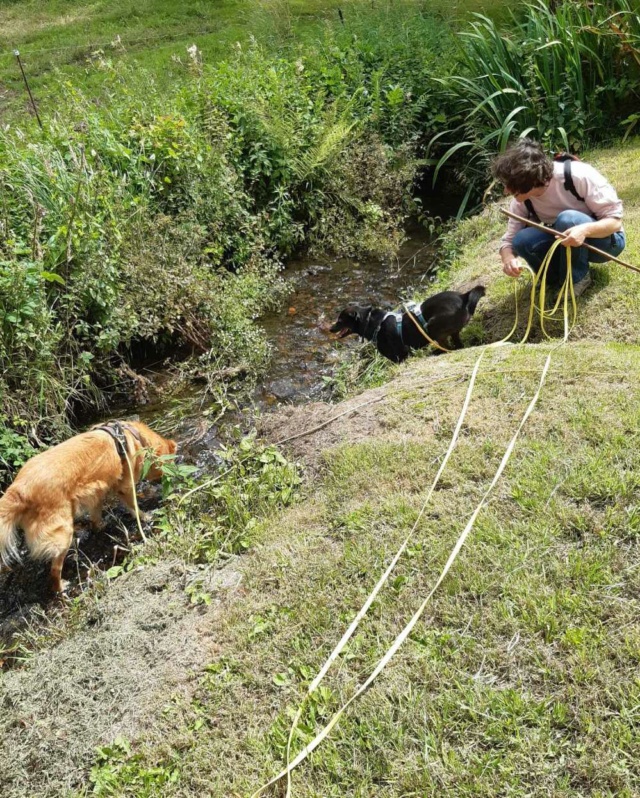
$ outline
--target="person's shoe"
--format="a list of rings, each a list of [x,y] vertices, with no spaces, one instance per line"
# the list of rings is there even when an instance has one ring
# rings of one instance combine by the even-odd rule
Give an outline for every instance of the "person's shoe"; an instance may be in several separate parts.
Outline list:
[[[574,296],[577,298],[581,296],[592,284],[592,280],[591,276],[588,272],[587,275],[581,280],[573,285]]]

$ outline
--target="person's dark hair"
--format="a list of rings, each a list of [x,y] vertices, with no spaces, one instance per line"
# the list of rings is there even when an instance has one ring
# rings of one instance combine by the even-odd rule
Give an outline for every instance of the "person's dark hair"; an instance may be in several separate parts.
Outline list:
[[[493,161],[491,174],[505,186],[510,193],[519,194],[524,194],[537,187],[544,187],[550,182],[553,175],[553,162],[538,143],[526,137],[510,147]]]

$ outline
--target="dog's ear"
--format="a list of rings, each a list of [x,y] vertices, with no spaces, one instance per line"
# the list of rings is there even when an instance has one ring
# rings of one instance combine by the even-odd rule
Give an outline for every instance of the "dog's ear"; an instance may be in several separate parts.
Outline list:
[[[177,450],[177,445],[176,441],[172,439],[168,439],[167,442],[169,453],[170,454],[175,454]]]
[[[363,323],[371,313],[374,307],[370,305],[368,306],[353,306],[352,311],[353,309],[354,316],[358,323]]]

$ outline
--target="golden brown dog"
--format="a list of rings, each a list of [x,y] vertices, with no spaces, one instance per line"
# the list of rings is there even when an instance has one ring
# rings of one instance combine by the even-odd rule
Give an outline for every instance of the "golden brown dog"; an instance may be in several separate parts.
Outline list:
[[[24,465],[0,501],[0,558],[6,564],[19,558],[15,530],[23,528],[27,547],[35,559],[52,560],[50,579],[53,592],[63,592],[61,573],[64,560],[72,542],[74,520],[83,510],[89,512],[92,526],[98,529],[101,524],[103,503],[109,493],[114,492],[131,512],[135,512],[135,485],[141,477],[146,450],[158,456],[176,453],[176,442],[163,438],[141,422],[112,422],[78,435],[35,456]],[[163,465],[155,460],[145,478],[156,481],[161,478]],[[125,457],[125,447],[130,462],[133,479]]]

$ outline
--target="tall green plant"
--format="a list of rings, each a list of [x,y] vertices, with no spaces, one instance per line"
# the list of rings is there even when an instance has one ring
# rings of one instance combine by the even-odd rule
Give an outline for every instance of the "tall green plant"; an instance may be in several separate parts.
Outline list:
[[[510,29],[502,30],[489,18],[478,14],[468,30],[462,33],[463,42],[458,73],[439,80],[442,87],[441,99],[449,111],[447,128],[432,138],[430,148],[440,154],[434,173],[434,182],[447,162],[455,163],[468,186],[467,198],[486,180],[488,160],[497,152],[503,151],[511,138],[531,135],[553,149],[579,150],[588,144],[609,135],[616,122],[624,118],[626,105],[640,86],[640,78],[618,38],[601,36],[596,27],[610,15],[612,7],[621,1],[591,3],[586,0],[565,0],[553,10],[542,0],[526,3],[525,17],[514,18]]]

